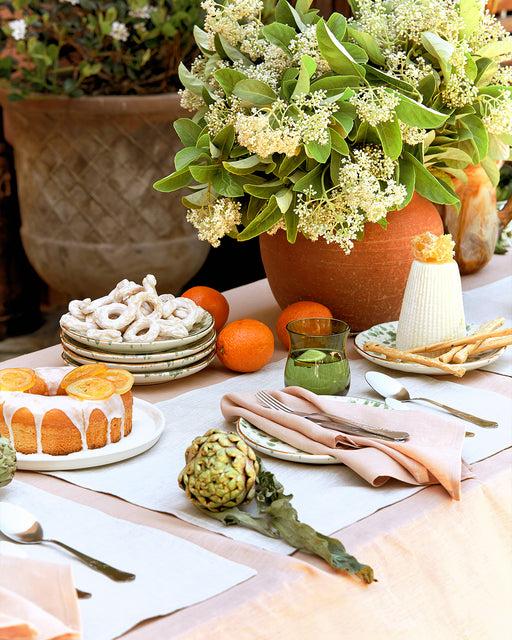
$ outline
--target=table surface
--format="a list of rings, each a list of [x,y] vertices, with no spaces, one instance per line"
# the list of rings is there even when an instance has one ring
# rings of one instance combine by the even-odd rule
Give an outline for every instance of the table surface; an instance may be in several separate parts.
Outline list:
[[[141,623],[121,637],[131,640],[151,640],[221,638],[253,639],[340,638],[447,639],[502,640],[512,621],[511,607],[512,585],[512,453],[509,448],[474,465],[475,478],[464,481],[461,502],[452,501],[438,485],[428,487],[335,533],[351,553],[375,568],[380,581],[368,586],[335,570],[317,558],[301,551],[288,556],[263,550],[205,530],[169,515],[133,505],[113,496],[85,489],[53,477],[26,471],[17,471],[17,479],[52,493],[95,508],[122,519],[156,528],[183,537],[217,554],[257,569],[257,576],[210,599],[166,616]],[[273,329],[280,311],[265,279],[225,292],[230,305],[229,321],[245,317],[257,318]],[[133,387],[135,396],[154,403],[240,375],[225,369],[217,359],[209,367],[193,376],[158,385]],[[461,278],[465,291],[488,284],[512,274],[512,251],[504,255],[496,255],[480,272]],[[506,376],[484,371],[474,371],[460,379],[439,377],[478,389],[487,389],[511,397],[512,379]],[[1,366],[62,366],[61,347],[57,345],[4,362]],[[286,353],[277,339],[273,361],[284,358]],[[359,357],[350,338],[347,352],[351,360]]]

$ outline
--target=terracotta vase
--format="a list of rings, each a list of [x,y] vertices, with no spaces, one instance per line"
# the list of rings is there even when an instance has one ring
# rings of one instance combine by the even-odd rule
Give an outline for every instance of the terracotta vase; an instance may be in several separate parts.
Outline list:
[[[450,233],[455,243],[455,258],[461,274],[468,274],[478,271],[489,262],[494,252],[500,229],[500,222],[498,214],[496,190],[493,186],[483,168],[479,165],[470,165],[465,171],[467,178],[467,184],[456,178],[453,183],[454,189],[460,199],[461,205],[458,212],[451,206],[442,207],[442,215],[446,233]]]
[[[125,277],[140,282],[147,273],[155,274],[159,292],[177,293],[201,269],[210,249],[208,243],[199,241],[196,230],[186,220],[180,193],[168,194],[158,192],[151,187],[154,182],[173,170],[172,157],[182,146],[172,127],[172,121],[187,114],[180,108],[178,94],[37,99],[8,103],[5,94],[0,94],[0,102],[3,108],[6,140],[13,146],[21,217],[21,236],[26,255],[37,273],[49,286],[71,298],[96,297],[103,295]]]
[[[390,212],[387,217],[389,224],[385,230],[377,224],[371,223],[366,225],[363,240],[355,242],[350,254],[346,255],[339,245],[321,240],[312,242],[300,234],[294,244],[287,242],[285,231],[280,231],[274,235],[263,234],[260,238],[260,249],[264,268],[272,291],[281,308],[300,300],[312,300],[325,304],[335,317],[348,323],[352,332],[359,332],[381,323],[398,320],[403,296],[412,260],[411,241],[415,236],[428,231],[438,235],[443,234],[443,222],[434,204],[415,193],[409,205],[400,211]]]

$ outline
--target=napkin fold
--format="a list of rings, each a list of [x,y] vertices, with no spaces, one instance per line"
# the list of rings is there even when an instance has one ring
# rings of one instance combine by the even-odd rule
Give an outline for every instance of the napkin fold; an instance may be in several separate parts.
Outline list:
[[[320,396],[299,387],[289,387],[280,391],[267,391],[290,408],[301,411],[319,410],[379,428],[404,431],[410,434],[409,440],[401,442],[349,435],[320,426],[305,418],[264,407],[256,398],[256,391],[228,393],[221,398],[221,410],[227,422],[233,422],[241,416],[266,433],[305,452],[315,454],[327,454],[335,457],[372,485],[378,487],[391,478],[415,485],[441,484],[453,499],[461,500],[461,480],[474,476],[462,458],[465,429],[463,422],[431,412],[414,410],[402,411],[389,410],[365,404],[341,402],[328,396]]]
[[[71,566],[15,557],[0,556],[0,640],[82,640],[81,625],[76,592],[73,584]]]

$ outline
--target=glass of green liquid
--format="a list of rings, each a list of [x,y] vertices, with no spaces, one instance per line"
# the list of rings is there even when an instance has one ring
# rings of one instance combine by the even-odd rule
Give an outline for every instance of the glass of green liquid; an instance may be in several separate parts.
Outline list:
[[[286,327],[290,338],[290,347],[284,373],[285,386],[298,386],[320,395],[346,395],[350,385],[350,368],[346,353],[346,343],[350,330],[349,325],[343,321],[331,318],[306,318],[289,322]]]

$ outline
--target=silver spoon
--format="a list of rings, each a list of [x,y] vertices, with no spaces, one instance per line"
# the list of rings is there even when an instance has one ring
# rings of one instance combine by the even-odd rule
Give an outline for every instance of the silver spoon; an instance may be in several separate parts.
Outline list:
[[[115,581],[130,581],[137,577],[133,574],[121,571],[86,555],[57,540],[43,538],[43,531],[40,524],[31,513],[19,506],[5,502],[0,502],[0,532],[9,539],[22,544],[35,544],[45,542],[49,542],[60,546],[75,555],[83,562],[90,567],[102,573]]]
[[[403,402],[422,401],[429,402],[444,409],[455,416],[473,423],[479,426],[491,428],[498,427],[498,423],[482,419],[462,411],[440,403],[432,399],[420,397],[412,398],[406,388],[401,385],[401,383],[390,376],[376,371],[370,371],[365,374],[365,378],[368,384],[379,394],[385,398],[392,398]]]

